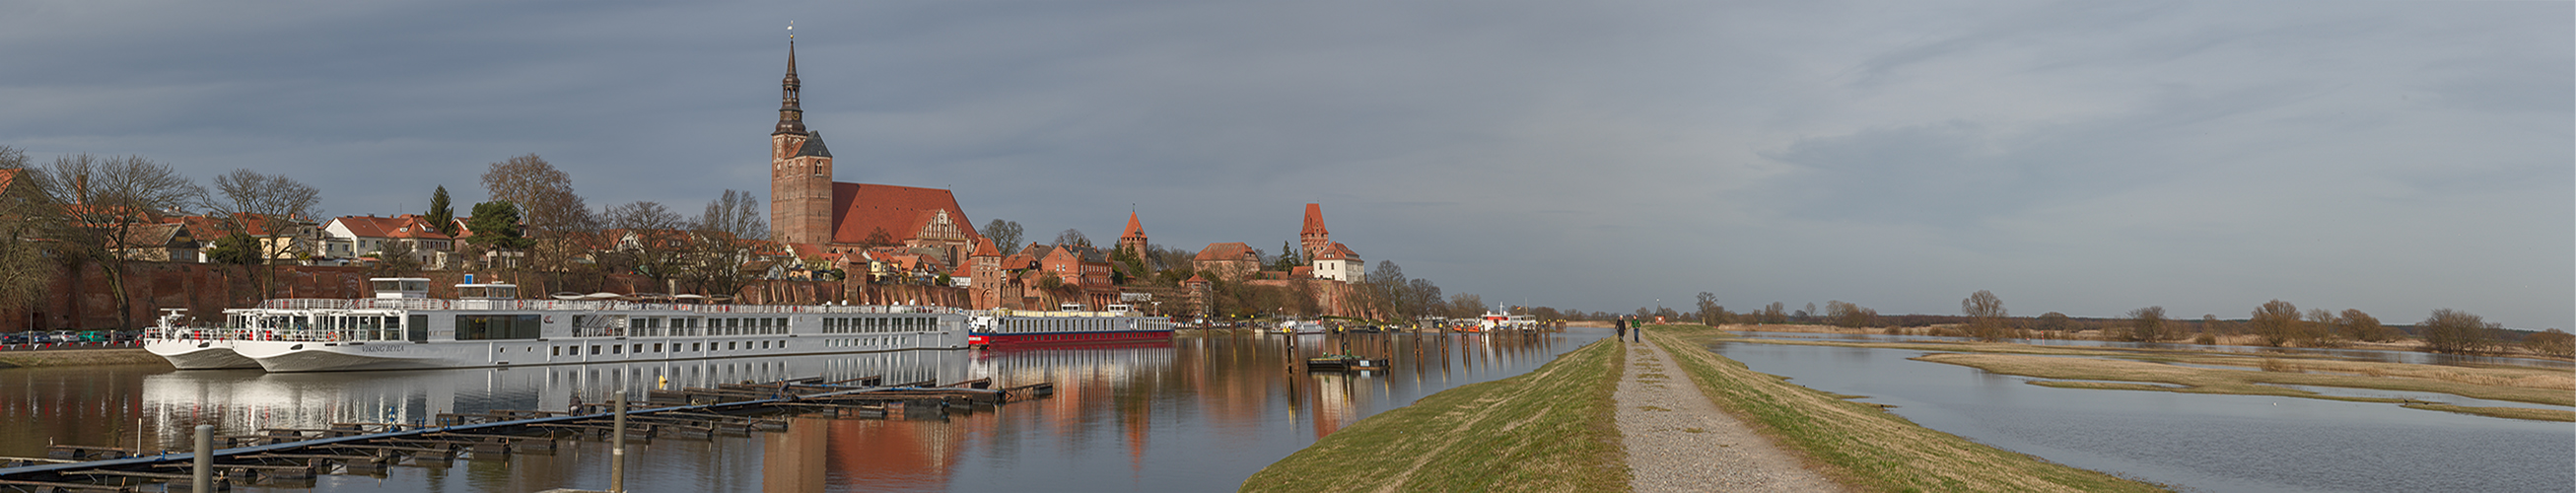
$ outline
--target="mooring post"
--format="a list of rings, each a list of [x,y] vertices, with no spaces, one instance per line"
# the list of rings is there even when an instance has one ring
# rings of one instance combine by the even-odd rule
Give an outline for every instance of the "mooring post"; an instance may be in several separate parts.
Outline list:
[[[625,442],[626,438],[627,406],[625,390],[617,390],[614,397],[614,411],[612,437],[612,457],[610,485],[609,489],[610,493],[624,493],[623,482],[624,477],[623,470],[626,452]]]
[[[193,491],[200,493],[212,491],[212,425],[201,425],[194,426],[194,448],[192,476]]]

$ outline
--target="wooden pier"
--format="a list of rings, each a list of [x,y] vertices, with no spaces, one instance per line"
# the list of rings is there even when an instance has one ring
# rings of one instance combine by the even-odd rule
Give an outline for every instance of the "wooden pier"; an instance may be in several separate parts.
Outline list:
[[[217,437],[212,455],[214,476],[220,484],[297,484],[324,474],[382,474],[386,468],[398,466],[444,467],[461,457],[471,460],[505,460],[512,454],[553,455],[562,440],[608,440],[615,432],[610,403],[591,403],[563,412],[500,409],[480,414],[440,413],[428,425],[393,423],[335,423],[323,429],[261,429],[249,434]],[[802,415],[879,419],[943,419],[945,415],[1051,396],[1054,388],[1049,382],[992,390],[990,378],[934,386],[932,381],[880,387],[880,377],[832,381],[810,378],[761,383],[750,382],[655,392],[626,413],[626,440],[701,440],[787,430],[787,416]],[[170,483],[170,488],[186,489],[194,454],[55,444],[44,458],[0,458],[0,492],[136,491],[154,483]]]

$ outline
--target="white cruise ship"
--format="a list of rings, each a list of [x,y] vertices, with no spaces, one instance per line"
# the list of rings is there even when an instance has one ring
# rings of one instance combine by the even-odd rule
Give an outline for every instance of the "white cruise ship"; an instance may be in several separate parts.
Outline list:
[[[429,299],[426,278],[371,278],[377,299],[281,299],[265,301],[259,308],[227,309],[220,327],[181,327],[174,312],[145,334],[145,348],[181,369],[256,368],[279,372],[457,368],[635,362],[932,349],[965,349],[967,345],[964,311],[943,306],[745,305],[638,302],[607,294],[568,300],[523,300],[510,284],[458,284],[459,299]]]

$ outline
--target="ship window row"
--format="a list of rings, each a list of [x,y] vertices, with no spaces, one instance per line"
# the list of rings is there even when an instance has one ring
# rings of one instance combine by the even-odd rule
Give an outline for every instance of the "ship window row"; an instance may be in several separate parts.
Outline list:
[[[648,337],[681,336],[773,335],[789,334],[789,319],[782,317],[713,317],[607,316],[573,315],[573,333],[574,337],[602,337],[627,336]]]
[[[860,333],[911,332],[934,330],[937,321],[936,317],[824,317],[823,322],[823,333],[831,334]]]
[[[1009,319],[1002,322],[1002,333],[1032,333],[1098,331],[1116,330],[1115,319],[1028,318],[1023,319]]]
[[[646,343],[624,344],[550,346],[550,356],[583,356],[586,346],[588,355],[616,355],[630,352],[640,354],[649,352],[654,353],[665,353],[665,343],[654,343],[649,345],[650,352]],[[668,352],[686,352],[783,349],[787,341],[727,341],[722,342],[688,343],[668,343]]]
[[[260,328],[286,330],[398,330],[402,328],[402,319],[397,316],[359,315],[324,315],[262,316],[231,314],[226,317],[225,328],[234,329]]]
[[[892,337],[862,337],[860,338],[839,338],[826,340],[826,344],[831,347],[854,347],[877,348],[889,348],[896,347],[900,338]]]

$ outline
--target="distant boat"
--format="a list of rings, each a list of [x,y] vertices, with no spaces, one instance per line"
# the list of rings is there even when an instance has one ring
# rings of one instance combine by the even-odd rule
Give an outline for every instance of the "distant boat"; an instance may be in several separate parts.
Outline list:
[[[1068,305],[1066,311],[1027,311],[995,310],[988,315],[972,317],[968,323],[968,343],[970,347],[985,348],[1030,345],[1089,344],[1167,341],[1172,337],[1174,325],[1168,317],[1149,317],[1134,312],[1123,305],[1110,305],[1111,311],[1079,311],[1079,305]]]
[[[1320,323],[1313,321],[1301,321],[1294,320],[1281,323],[1278,332],[1284,334],[1322,334],[1327,331]]]
[[[1389,359],[1368,359],[1357,356],[1328,354],[1307,360],[1307,368],[1311,371],[1352,371],[1381,370],[1387,367]]]

